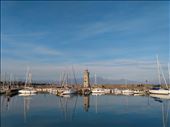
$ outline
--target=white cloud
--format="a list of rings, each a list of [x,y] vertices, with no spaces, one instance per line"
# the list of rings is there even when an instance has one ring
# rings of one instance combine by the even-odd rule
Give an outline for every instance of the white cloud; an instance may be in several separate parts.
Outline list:
[[[58,55],[62,55],[62,53],[53,49],[51,49],[46,47],[38,46],[40,47],[35,47],[34,49],[34,53],[37,54],[51,55],[57,56]]]
[[[2,57],[6,55],[4,54],[14,55],[19,58],[28,58],[33,60],[38,59],[43,59],[55,56],[60,56],[64,54],[62,52],[57,50],[53,48],[50,48],[44,45],[40,45],[35,43],[34,44],[30,43],[12,42],[8,42],[7,47],[3,46],[6,45],[2,43],[1,51],[2,55]]]
[[[43,36],[49,33],[47,32],[32,32],[30,33],[20,33],[12,34],[8,33],[10,34],[5,34],[1,33],[1,36],[4,38],[17,37],[38,37]]]

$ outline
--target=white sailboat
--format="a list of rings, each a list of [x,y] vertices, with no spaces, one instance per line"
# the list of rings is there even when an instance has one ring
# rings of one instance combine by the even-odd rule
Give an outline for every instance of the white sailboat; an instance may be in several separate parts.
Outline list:
[[[69,94],[73,94],[77,92],[75,89],[71,88],[65,88],[62,93],[64,95]]]
[[[134,94],[134,91],[127,89],[123,90],[122,89],[122,94],[125,95],[130,95]]]
[[[28,95],[26,96],[30,95],[35,94],[37,91],[32,88],[34,87],[27,87],[27,84],[29,84],[30,86],[31,82],[32,76],[29,70],[29,68],[27,68],[26,78],[25,85],[24,89],[20,90],[19,89],[19,93],[23,95]]]
[[[165,95],[169,94],[169,90],[167,89],[151,89],[153,90],[149,90],[150,94],[167,94]]]
[[[122,94],[122,91],[119,89],[116,88],[112,90],[112,94],[113,93],[116,95]]]
[[[129,89],[128,90],[127,80],[125,78],[125,82],[127,89],[125,89],[121,91],[123,95],[130,95],[134,94],[134,91]]]
[[[166,94],[166,95],[170,93],[170,89],[168,89],[168,86],[163,72],[161,66],[160,62],[159,64],[158,55],[157,58],[157,62],[158,70],[158,74],[159,84],[161,84],[161,79],[160,75],[162,75],[164,82],[166,86],[166,89],[161,88],[157,89],[153,89],[149,90],[149,93],[152,94]]]
[[[64,88],[61,93],[61,96],[64,95],[74,94],[78,92],[77,91],[75,88],[71,87],[68,86],[68,74],[67,74],[65,75],[64,76],[64,80],[63,80],[61,85],[64,87]],[[77,85],[76,77],[75,79],[75,74],[73,68],[72,68],[75,82]]]
[[[105,93],[105,89],[103,88],[94,88],[93,90],[92,88],[92,93]]]

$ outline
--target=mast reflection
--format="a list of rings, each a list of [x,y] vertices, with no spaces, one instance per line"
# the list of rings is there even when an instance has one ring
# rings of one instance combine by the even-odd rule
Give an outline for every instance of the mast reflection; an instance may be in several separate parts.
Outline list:
[[[163,100],[162,107],[162,115],[163,127],[169,127],[169,122],[168,117],[169,109],[170,105],[169,107],[169,101],[167,100]]]

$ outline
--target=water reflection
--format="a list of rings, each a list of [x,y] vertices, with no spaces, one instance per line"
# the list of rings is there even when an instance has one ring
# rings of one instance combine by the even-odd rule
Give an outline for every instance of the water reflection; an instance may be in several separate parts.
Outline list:
[[[169,122],[168,119],[169,109],[170,105],[169,107],[169,101],[167,100],[163,100],[162,105],[162,117],[163,123],[163,127],[170,127],[168,126]]]
[[[2,95],[1,98],[1,111],[9,111],[10,109],[11,101],[12,97],[17,96],[15,95],[8,96],[6,95]]]
[[[121,96],[109,96],[105,95],[99,96],[82,96],[68,95],[61,97],[45,94],[39,94],[41,95],[29,96],[15,96],[11,97],[7,96],[1,96],[1,100],[2,120],[2,127],[11,127],[16,126],[20,127],[35,126],[34,124],[36,123],[37,127],[46,126],[58,126],[65,127],[69,123],[72,127],[77,125],[78,122],[83,124],[87,119],[89,122],[89,126],[93,124],[93,121],[98,120],[98,127],[101,127],[103,123],[107,122],[109,126],[112,125],[118,125],[126,127],[132,125],[139,127],[149,127],[153,125],[155,127],[169,127],[169,110],[170,106],[169,103],[170,101],[162,99],[145,97]],[[15,124],[15,117],[18,120],[16,120],[19,124]],[[148,119],[148,125],[145,125],[145,123]],[[102,109],[98,113],[98,108]],[[133,121],[135,117],[136,121]],[[125,123],[121,123],[122,120]],[[42,125],[45,123],[46,121],[46,125]],[[125,124],[127,121],[127,126]],[[115,119],[115,121],[111,120]]]
[[[27,121],[27,117],[30,107],[31,96],[23,96],[23,100],[24,104],[23,103],[24,107],[24,123],[28,122]]]
[[[84,110],[86,112],[88,112],[90,105],[90,96],[83,96],[83,100]]]
[[[72,95],[64,95],[61,97],[59,97],[59,101],[61,110],[64,118],[66,121],[69,121],[73,119],[74,117],[75,112],[76,108],[76,107],[78,96]]]

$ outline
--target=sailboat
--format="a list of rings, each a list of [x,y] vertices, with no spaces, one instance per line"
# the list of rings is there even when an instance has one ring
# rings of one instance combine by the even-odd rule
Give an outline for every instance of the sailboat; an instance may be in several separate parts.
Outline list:
[[[74,88],[70,88],[68,87],[64,89],[62,93],[64,95],[69,94],[73,94],[77,92]]]
[[[127,89],[125,89],[121,91],[123,95],[133,95],[134,93],[134,91],[133,91],[129,89],[128,90],[127,80],[125,78],[125,82]]]
[[[31,95],[36,93],[37,91],[34,90],[33,87],[27,87],[28,83],[30,85],[31,84],[31,80],[32,76],[29,70],[29,68],[27,68],[26,77],[26,79],[24,89],[20,90],[19,89],[19,93],[21,93],[23,95]]]
[[[170,89],[168,89],[168,86],[163,72],[160,64],[158,59],[158,55],[157,58],[157,62],[158,70],[158,74],[159,84],[161,84],[161,81],[160,72],[162,76],[166,86],[166,89],[160,88],[156,88],[149,90],[149,93],[152,94],[166,94],[166,95],[170,94]]]
[[[77,90],[75,88],[71,87],[68,86],[68,73],[65,75],[64,73],[64,77],[62,78],[64,78],[62,83],[61,84],[63,87],[64,85],[64,88],[61,93],[61,95],[65,95],[78,93],[77,92]],[[75,74],[73,68],[74,67],[72,67],[74,78],[76,84],[77,84],[76,77],[75,79]]]
[[[105,93],[105,92],[104,88],[93,88],[92,91],[92,93]]]

